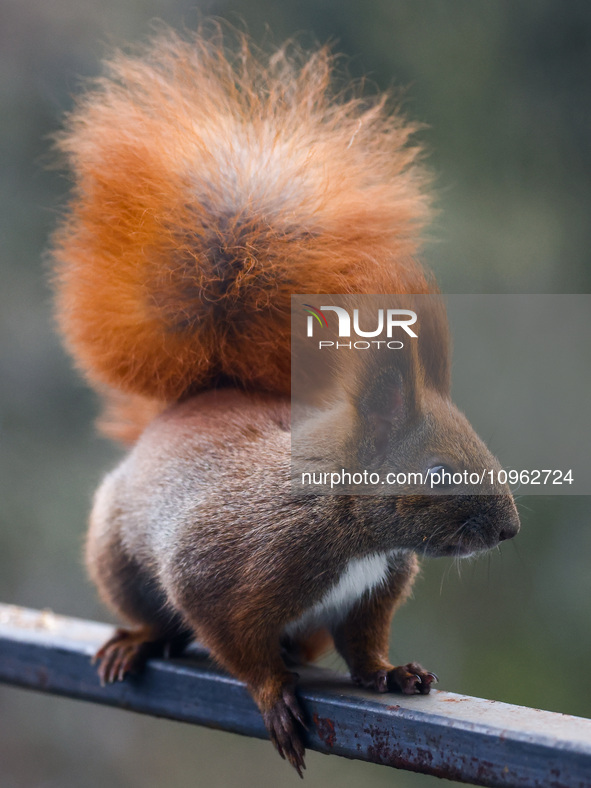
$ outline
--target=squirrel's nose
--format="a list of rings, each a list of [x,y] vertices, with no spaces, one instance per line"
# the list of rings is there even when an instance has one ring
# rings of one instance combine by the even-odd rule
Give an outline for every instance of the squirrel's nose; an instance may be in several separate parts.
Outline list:
[[[520,523],[517,517],[509,523],[505,523],[498,536],[499,543],[512,538],[516,536],[520,529]]]

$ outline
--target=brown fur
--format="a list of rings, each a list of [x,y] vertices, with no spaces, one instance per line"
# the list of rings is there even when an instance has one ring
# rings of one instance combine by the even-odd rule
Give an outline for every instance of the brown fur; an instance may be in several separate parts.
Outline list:
[[[433,676],[415,663],[394,668],[388,660],[389,623],[395,609],[407,597],[417,570],[415,551],[437,556],[485,549],[514,534],[519,522],[508,488],[499,488],[497,496],[294,496],[290,488],[290,407],[287,398],[249,394],[230,389],[207,392],[168,409],[152,422],[122,465],[105,480],[96,497],[87,549],[88,567],[106,602],[136,627],[141,636],[124,633],[102,652],[101,676],[119,677],[145,653],[144,647],[189,631],[208,647],[213,657],[232,674],[245,681],[260,708],[275,745],[299,771],[303,765],[303,746],[297,723],[302,714],[293,692],[294,678],[282,656],[282,646],[290,655],[315,656],[333,641],[349,665],[354,681],[378,691],[428,692]],[[422,458],[438,454],[442,447],[469,468],[498,466],[443,390],[430,389],[415,402],[413,421],[387,427],[396,439],[399,430],[406,430],[406,440]],[[388,556],[386,583],[353,602],[344,616],[309,623],[294,633],[288,629],[335,587],[351,562],[375,555]],[[346,466],[351,460],[341,430],[328,428],[321,433],[321,452]],[[351,411],[354,419],[388,418],[370,402]],[[396,441],[383,461],[387,468],[396,456]],[[343,414],[329,413],[326,417],[340,423]],[[357,402],[364,397],[363,387],[355,395]]]
[[[103,398],[103,409],[100,417],[97,421],[97,426],[100,432],[107,437],[124,444],[131,445],[136,442],[147,425],[166,408],[167,403],[158,399],[119,391],[102,386],[100,390]]]

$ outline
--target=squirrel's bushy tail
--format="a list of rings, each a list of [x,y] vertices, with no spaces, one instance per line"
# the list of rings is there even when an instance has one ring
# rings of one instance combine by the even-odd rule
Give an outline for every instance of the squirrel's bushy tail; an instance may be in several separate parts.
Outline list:
[[[415,257],[419,231],[429,215],[424,171],[417,161],[418,147],[408,144],[415,127],[387,109],[384,96],[370,100],[334,92],[333,60],[326,48],[305,55],[289,44],[268,56],[258,55],[243,35],[229,51],[219,31],[182,38],[170,32],[162,33],[138,54],[117,54],[107,65],[107,71],[77,103],[57,141],[75,178],[72,198],[53,242],[59,323],[70,350],[91,382],[166,402],[212,385],[222,377],[244,386],[289,393],[290,295],[295,293],[424,292],[429,288]]]

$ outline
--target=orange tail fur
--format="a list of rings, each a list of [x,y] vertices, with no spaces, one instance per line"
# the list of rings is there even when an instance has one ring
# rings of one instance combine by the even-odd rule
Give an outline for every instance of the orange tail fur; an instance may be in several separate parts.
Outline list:
[[[335,93],[332,87],[333,58],[325,48],[305,56],[287,45],[266,58],[256,53],[243,35],[231,52],[219,31],[210,37],[198,32],[185,40],[167,31],[136,55],[118,54],[107,64],[107,72],[78,102],[57,141],[74,176],[73,196],[53,242],[59,323],[71,352],[91,383],[164,402],[213,385],[221,377],[246,387],[289,393],[290,295],[294,293],[424,292],[430,289],[424,273],[415,260],[419,232],[430,214],[425,172],[417,161],[419,149],[408,142],[416,127],[389,111],[384,95],[370,100]],[[161,406],[150,404],[138,421],[143,423],[150,411]]]

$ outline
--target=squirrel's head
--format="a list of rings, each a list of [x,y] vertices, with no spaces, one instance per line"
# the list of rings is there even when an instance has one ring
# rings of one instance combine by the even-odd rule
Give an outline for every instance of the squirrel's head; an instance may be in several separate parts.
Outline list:
[[[491,548],[516,535],[519,529],[518,513],[509,487],[499,482],[500,464],[477,435],[467,419],[452,402],[448,394],[429,387],[415,387],[412,378],[404,378],[395,370],[387,384],[374,387],[358,410],[358,462],[379,472],[380,480],[387,478],[395,480],[395,485],[386,485],[385,496],[378,488],[380,510],[384,507],[384,524],[391,523],[395,531],[392,535],[398,545],[413,548],[434,556],[450,555],[463,556]]]
[[[403,351],[380,351],[337,356],[345,362],[336,364],[332,400],[304,425],[303,435],[313,437],[313,451],[305,459],[319,468],[368,473],[361,486],[352,487],[349,478],[340,491],[362,493],[350,500],[359,521],[364,522],[369,540],[381,547],[410,549],[434,556],[463,556],[489,549],[518,534],[519,516],[509,487],[499,481],[500,464],[450,398],[449,332],[443,302],[436,296],[427,296],[419,305],[421,342],[407,342]],[[302,441],[296,436],[297,455],[304,466],[306,436]]]

